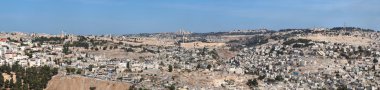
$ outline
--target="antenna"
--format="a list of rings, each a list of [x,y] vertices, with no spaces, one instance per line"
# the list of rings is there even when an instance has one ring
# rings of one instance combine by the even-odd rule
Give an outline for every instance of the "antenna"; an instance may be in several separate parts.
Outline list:
[[[182,30],[183,42],[184,44],[185,42],[185,30],[183,28]]]
[[[182,42],[185,43],[185,31],[182,27],[181,29],[180,27],[179,34],[182,35]]]
[[[344,30],[346,33],[346,22],[344,22]]]
[[[63,26],[62,24],[60,28],[61,30],[61,38],[64,38],[65,37],[65,33],[63,27]]]

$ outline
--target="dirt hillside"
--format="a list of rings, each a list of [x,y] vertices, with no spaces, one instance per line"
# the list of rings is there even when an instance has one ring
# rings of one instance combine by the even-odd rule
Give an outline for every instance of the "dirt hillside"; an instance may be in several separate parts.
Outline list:
[[[44,90],[90,90],[90,86],[94,86],[97,88],[94,90],[128,90],[128,89],[130,85],[126,83],[116,82],[99,80],[80,76],[68,76],[56,75],[50,80],[46,89]]]
[[[375,40],[373,40],[369,38],[362,37],[346,36],[332,36],[316,35],[308,35],[310,36],[300,37],[301,38],[306,39],[310,39],[314,41],[323,41],[335,43],[342,43],[354,45],[360,45],[367,46],[374,41]]]

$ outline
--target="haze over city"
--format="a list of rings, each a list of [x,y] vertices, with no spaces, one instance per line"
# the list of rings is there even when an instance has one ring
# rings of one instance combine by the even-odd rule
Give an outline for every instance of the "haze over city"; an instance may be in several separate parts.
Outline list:
[[[378,30],[380,27],[380,1],[378,0],[206,0],[118,0],[2,0],[0,3],[0,31],[17,31],[26,32],[49,33],[56,34],[61,32],[62,30],[69,33],[80,34],[122,34],[139,33],[162,32],[173,32],[182,28],[192,32],[209,32],[228,31],[240,29],[256,29],[265,28],[273,30],[292,28],[303,28],[324,27],[329,28],[337,26],[344,26],[345,23],[348,26],[366,28]]]

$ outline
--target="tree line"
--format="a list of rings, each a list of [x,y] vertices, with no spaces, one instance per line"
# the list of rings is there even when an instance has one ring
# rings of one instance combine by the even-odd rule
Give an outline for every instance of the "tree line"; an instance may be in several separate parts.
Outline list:
[[[17,63],[19,62],[15,62],[15,63],[11,65],[7,64],[0,66],[0,88],[2,89],[21,90],[41,90],[45,88],[46,88],[48,81],[50,81],[54,75],[58,74],[58,68],[54,68],[44,65],[46,66],[32,67],[24,67],[19,64]],[[15,75],[16,78],[5,79],[3,75],[3,73],[10,75],[10,77],[13,77]]]

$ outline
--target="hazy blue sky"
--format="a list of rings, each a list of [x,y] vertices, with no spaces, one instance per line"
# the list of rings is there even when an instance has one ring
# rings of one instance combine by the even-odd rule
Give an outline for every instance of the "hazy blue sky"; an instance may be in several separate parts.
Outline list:
[[[84,34],[120,34],[150,32],[170,32],[179,30],[181,28],[194,32],[204,32],[227,31],[238,29],[249,29],[266,28],[275,30],[283,28],[299,28],[326,27],[343,26],[344,22],[349,26],[354,26],[379,30],[380,28],[380,0],[0,0],[0,31],[13,31],[34,32],[59,33],[61,29],[69,33]]]

